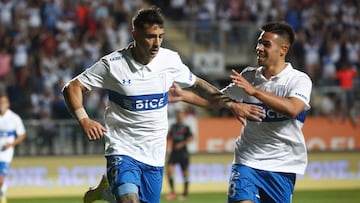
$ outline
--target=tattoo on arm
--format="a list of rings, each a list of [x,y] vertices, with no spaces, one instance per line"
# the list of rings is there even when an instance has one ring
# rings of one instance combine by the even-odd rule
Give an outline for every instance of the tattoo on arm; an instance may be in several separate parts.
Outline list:
[[[232,100],[228,97],[222,93],[215,87],[203,79],[197,78],[197,79],[194,85],[190,87],[189,86],[189,90],[193,91],[194,93],[207,100],[214,106],[220,107],[224,107],[229,108],[230,102],[232,102]]]

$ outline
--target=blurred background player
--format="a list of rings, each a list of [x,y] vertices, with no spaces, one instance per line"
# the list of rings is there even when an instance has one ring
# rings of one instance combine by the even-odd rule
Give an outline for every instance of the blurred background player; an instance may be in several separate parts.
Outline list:
[[[12,161],[14,154],[14,147],[25,139],[26,135],[25,127],[21,118],[16,113],[9,109],[10,107],[10,102],[5,89],[2,85],[0,88],[0,144],[1,148],[0,155],[0,199],[1,203],[7,203],[6,197],[6,193],[7,187],[5,180],[6,175],[7,176],[10,164]]]
[[[172,142],[170,155],[167,162],[166,168],[168,181],[170,188],[170,192],[167,197],[167,200],[172,200],[176,198],[176,194],[174,184],[174,172],[176,164],[180,165],[183,177],[184,186],[183,191],[183,195],[179,196],[179,200],[185,200],[188,198],[189,176],[189,171],[190,155],[187,148],[187,144],[191,142],[194,138],[192,133],[190,127],[184,123],[185,113],[181,110],[176,111],[176,122],[170,126],[170,129],[168,133],[168,142]]]

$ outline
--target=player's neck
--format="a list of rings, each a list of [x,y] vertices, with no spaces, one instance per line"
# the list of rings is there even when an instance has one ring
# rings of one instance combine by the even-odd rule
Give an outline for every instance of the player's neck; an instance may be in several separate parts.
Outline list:
[[[269,79],[270,77],[278,75],[281,71],[285,69],[286,67],[287,66],[285,62],[283,62],[281,63],[268,66],[264,67],[266,66],[263,67],[262,73],[265,78]]]
[[[139,64],[145,65],[149,63],[150,63],[151,59],[150,57],[146,57],[146,55],[144,54],[142,54],[141,49],[140,49],[135,46],[133,46],[130,48],[132,56],[136,62],[141,63]]]

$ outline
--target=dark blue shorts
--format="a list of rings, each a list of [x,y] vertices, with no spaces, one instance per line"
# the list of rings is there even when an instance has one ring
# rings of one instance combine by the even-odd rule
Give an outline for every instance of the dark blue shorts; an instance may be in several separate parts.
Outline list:
[[[141,202],[154,203],[160,203],[160,198],[162,186],[163,174],[164,167],[156,167],[145,164],[134,159],[130,157],[121,155],[114,155],[112,156],[107,156],[107,175],[113,194],[117,196],[128,193],[138,192],[139,198]],[[136,190],[132,187],[119,187],[124,184],[129,185],[133,184],[137,186]],[[126,191],[121,191],[123,189]]]
[[[5,162],[0,162],[0,174],[6,176],[7,176],[9,169],[9,163]]]
[[[296,179],[296,174],[292,173],[283,173],[267,171],[256,169],[246,166],[233,164],[232,169],[231,176],[229,181],[228,196],[228,203],[237,202],[243,200],[249,200],[255,203],[291,203],[293,193]]]

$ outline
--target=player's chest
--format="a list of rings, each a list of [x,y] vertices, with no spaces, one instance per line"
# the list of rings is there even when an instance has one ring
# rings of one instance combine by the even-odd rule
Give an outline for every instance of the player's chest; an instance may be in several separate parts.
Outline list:
[[[167,92],[173,82],[172,77],[170,72],[165,70],[158,71],[148,70],[143,70],[141,69],[134,72],[128,71],[124,71],[113,76],[113,83],[118,91],[123,93],[127,95],[137,94],[143,92]]]
[[[16,128],[16,127],[13,120],[11,118],[7,117],[1,117],[0,120],[0,136],[4,134],[5,132],[6,134],[15,130]]]

